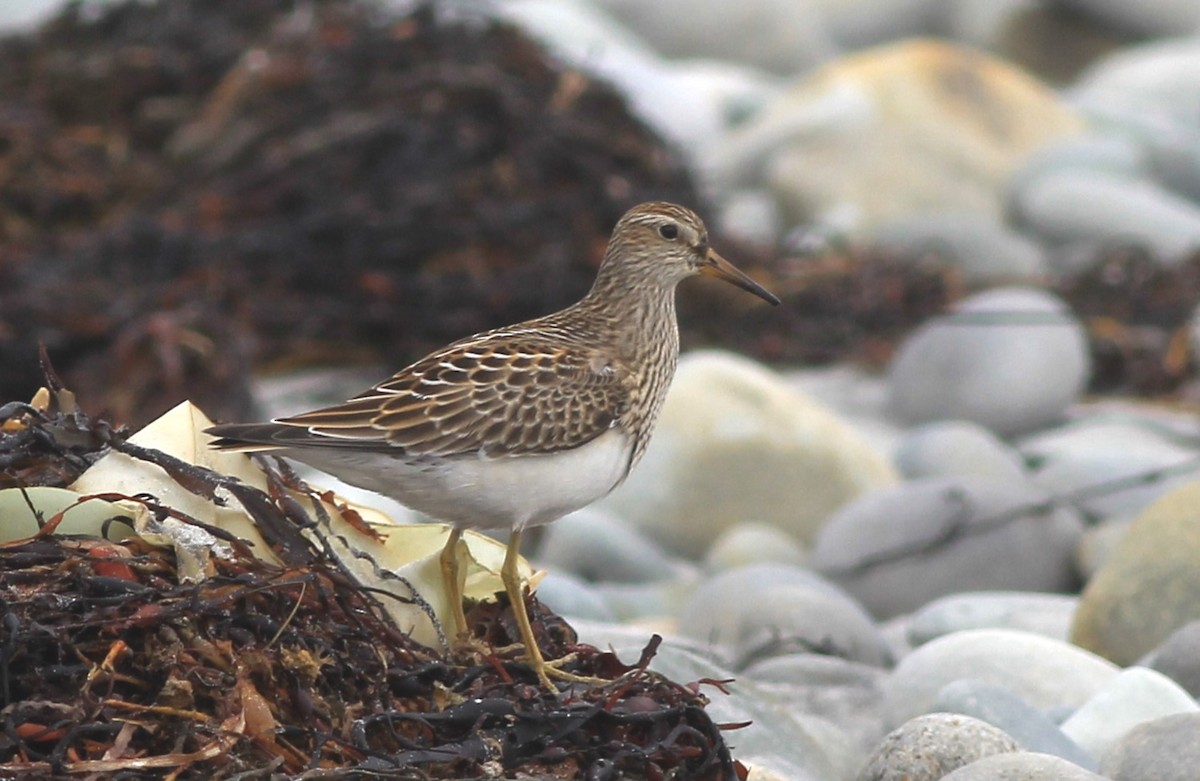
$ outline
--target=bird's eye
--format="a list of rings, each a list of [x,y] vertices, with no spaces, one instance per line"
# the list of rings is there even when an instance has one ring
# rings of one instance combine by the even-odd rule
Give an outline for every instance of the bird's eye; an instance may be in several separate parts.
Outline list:
[[[678,238],[679,232],[678,226],[672,223],[665,223],[660,225],[658,231],[661,237],[668,240],[673,240]]]

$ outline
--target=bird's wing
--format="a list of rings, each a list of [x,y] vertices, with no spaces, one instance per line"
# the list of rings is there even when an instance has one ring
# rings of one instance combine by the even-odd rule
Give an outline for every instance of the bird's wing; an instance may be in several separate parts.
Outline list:
[[[497,456],[550,452],[581,446],[611,428],[627,408],[631,399],[624,372],[598,352],[534,336],[465,342],[431,355],[346,403],[275,421],[303,435],[278,437],[293,445],[374,448],[415,455],[448,456],[470,453]]]

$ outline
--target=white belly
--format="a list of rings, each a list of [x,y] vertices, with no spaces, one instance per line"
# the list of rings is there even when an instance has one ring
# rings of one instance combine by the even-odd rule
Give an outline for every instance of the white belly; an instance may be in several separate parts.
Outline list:
[[[331,448],[292,450],[285,454],[334,475],[347,482],[388,496],[435,519],[469,528],[518,528],[549,523],[608,494],[624,479],[629,463],[631,444],[619,429],[613,429],[578,449],[545,455],[490,458],[468,456],[416,463],[385,455],[347,452]]]

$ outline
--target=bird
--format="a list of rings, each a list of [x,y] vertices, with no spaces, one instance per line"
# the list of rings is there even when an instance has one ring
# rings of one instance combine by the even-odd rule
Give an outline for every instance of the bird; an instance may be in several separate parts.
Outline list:
[[[545,660],[535,640],[517,568],[521,536],[526,529],[552,522],[599,499],[620,485],[644,454],[674,374],[680,349],[674,290],[679,282],[698,273],[724,280],[776,306],[781,300],[712,249],[703,220],[691,209],[668,202],[647,202],[631,208],[616,223],[592,286],[580,300],[555,313],[463,338],[435,351],[346,402],[265,423],[223,423],[207,429],[216,450],[273,453],[313,466],[350,484],[384,495],[451,527],[438,561],[450,603],[456,640],[468,637],[457,551],[464,529],[510,529],[501,576],[519,631],[524,658],[544,687],[557,692],[550,678],[576,679]]]

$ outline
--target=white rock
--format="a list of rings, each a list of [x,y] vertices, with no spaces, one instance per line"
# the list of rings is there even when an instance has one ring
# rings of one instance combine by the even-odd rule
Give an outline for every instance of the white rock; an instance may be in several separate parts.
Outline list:
[[[648,41],[663,55],[679,58],[706,57],[755,66],[783,75],[802,72],[833,56],[837,50],[824,26],[820,12],[812,3],[789,0],[744,0],[740,2],[710,2],[698,4],[693,0],[596,0],[598,4]]]
[[[887,683],[886,722],[894,726],[927,711],[945,685],[960,679],[974,679],[1007,689],[1035,707],[1045,710],[1080,706],[1117,676],[1118,668],[1106,660],[1072,645],[1030,633],[1001,629],[983,629],[959,632],[936,639],[916,649],[899,662]]]
[[[536,560],[552,569],[565,570],[590,581],[646,582],[674,578],[685,564],[667,555],[657,544],[647,539],[623,519],[590,507],[570,514],[545,528]]]
[[[1184,689],[1161,673],[1144,667],[1130,667],[1119,674],[1081,706],[1061,727],[1063,732],[1094,757],[1101,758],[1131,730],[1143,723],[1174,714],[1199,712],[1200,706]]]
[[[1091,246],[1120,242],[1148,247],[1163,263],[1179,263],[1200,247],[1200,208],[1188,199],[1171,193],[1154,182],[1086,170],[1055,171],[1034,178],[1013,195],[1014,215],[1046,242],[1053,244],[1084,242]]]
[[[1070,92],[1071,100],[1111,133],[1121,133],[1142,147],[1150,164],[1148,173],[1159,184],[1194,201],[1200,196],[1200,71],[1200,37],[1191,36],[1123,48],[1101,60],[1082,75]],[[1126,7],[1141,9],[1149,3],[1135,3]],[[1195,5],[1191,0],[1182,0],[1181,4]]]
[[[803,543],[811,538],[820,522],[834,509],[869,489],[895,484],[896,474],[888,461],[827,410],[790,389],[778,375],[751,361],[725,353],[701,352],[683,357],[648,452],[624,484],[600,504],[629,520],[668,549],[699,558],[722,531],[744,520],[771,524]]]
[[[697,589],[680,613],[681,633],[698,640],[726,646],[739,668],[764,658],[803,651],[821,653],[882,667],[890,662],[888,648],[873,620],[859,604],[833,584],[807,571],[775,565],[752,565],[718,574]]]
[[[954,210],[1003,219],[1005,182],[1028,156],[1047,144],[1080,131],[1081,119],[1046,87],[1001,61],[972,51],[930,41],[907,41],[846,57],[822,68],[732,134],[715,161],[723,182],[754,187],[766,184],[777,194],[790,224],[818,221],[856,232],[906,215]],[[955,87],[966,79],[973,85],[969,91]]]
[[[603,582],[592,584],[593,590],[602,597],[619,620],[634,622],[651,622],[670,626],[673,632],[681,609],[701,582],[700,572],[693,570],[673,579],[639,583]]]
[[[942,777],[939,781],[1109,781],[1103,777],[1056,756],[1032,752],[1016,752],[990,756],[970,764]]]
[[[1186,713],[1162,718],[1144,724],[1130,731],[1103,759],[1102,769],[1106,776],[1117,781],[1196,781],[1196,768],[1200,766],[1200,741],[1195,740],[1200,731],[1200,714]]]
[[[829,409],[846,423],[876,450],[886,453],[894,452],[907,433],[908,429],[888,418],[886,411],[888,388],[887,380],[877,372],[843,363],[822,367],[808,367],[788,372],[786,379],[789,387]]]
[[[1070,94],[1074,102],[1089,110],[1108,116],[1116,115],[1133,120],[1138,114],[1149,115],[1146,119],[1156,125],[1186,124],[1200,115],[1200,106],[1194,101],[1200,81],[1200,44],[1195,37],[1184,37],[1171,40],[1157,41],[1122,49],[1101,60],[1079,77]]]
[[[713,60],[688,60],[662,63],[662,85],[640,81],[633,87],[623,88],[634,104],[667,138],[676,142],[687,153],[698,176],[706,182],[716,178],[709,161],[733,128],[777,98],[783,89],[771,77],[750,68]],[[682,113],[667,114],[667,109],[676,109]]]
[[[1018,448],[1026,460],[1037,465],[1032,480],[1058,496],[1066,498],[1090,514],[1102,518],[1133,515],[1175,488],[1200,476],[1200,451],[1152,420],[1129,415],[1101,415],[1077,419],[1066,425],[1025,438],[1018,443]]]
[[[1076,512],[1064,507],[1048,508],[1048,495],[1027,482],[977,478],[930,478],[875,492],[852,502],[835,513],[822,528],[811,554],[814,567],[846,589],[877,617],[886,618],[914,610],[933,599],[964,591],[1019,589],[1054,592],[1074,588],[1073,555],[1084,528]]]
[[[1091,369],[1085,331],[1058,298],[1044,291],[1028,288],[1003,288],[980,293],[959,303],[954,312],[924,324],[902,344],[890,367],[890,411],[899,420],[915,423],[958,418],[973,421],[1001,435],[1024,433],[1056,421],[1084,389]]]
[[[615,617],[602,596],[595,591],[588,583],[572,575],[562,572],[549,572],[540,581],[537,588],[537,599],[560,615],[571,619],[580,618],[598,621],[616,621]]]
[[[803,548],[789,535],[775,527],[760,523],[746,522],[730,527],[721,534],[706,553],[704,563],[707,570],[714,572],[757,563],[777,563],[803,567],[807,562],[807,555]]]
[[[894,454],[894,460],[901,474],[909,480],[925,477],[973,476],[1006,479],[1022,479],[1027,476],[1023,460],[1015,450],[986,429],[974,423],[956,420],[935,422],[913,429],[898,446]]]
[[[1128,179],[1149,178],[1152,173],[1150,154],[1143,142],[1125,133],[1100,129],[1049,144],[1030,156],[1010,180],[1010,190],[1021,193],[1033,181],[1048,174],[1072,171],[1090,171]]]
[[[992,591],[953,594],[931,602],[913,614],[908,625],[908,636],[914,646],[923,644],[942,636],[969,629],[1000,628],[1026,631],[1067,642],[1073,616],[1078,600],[1074,595]]]

